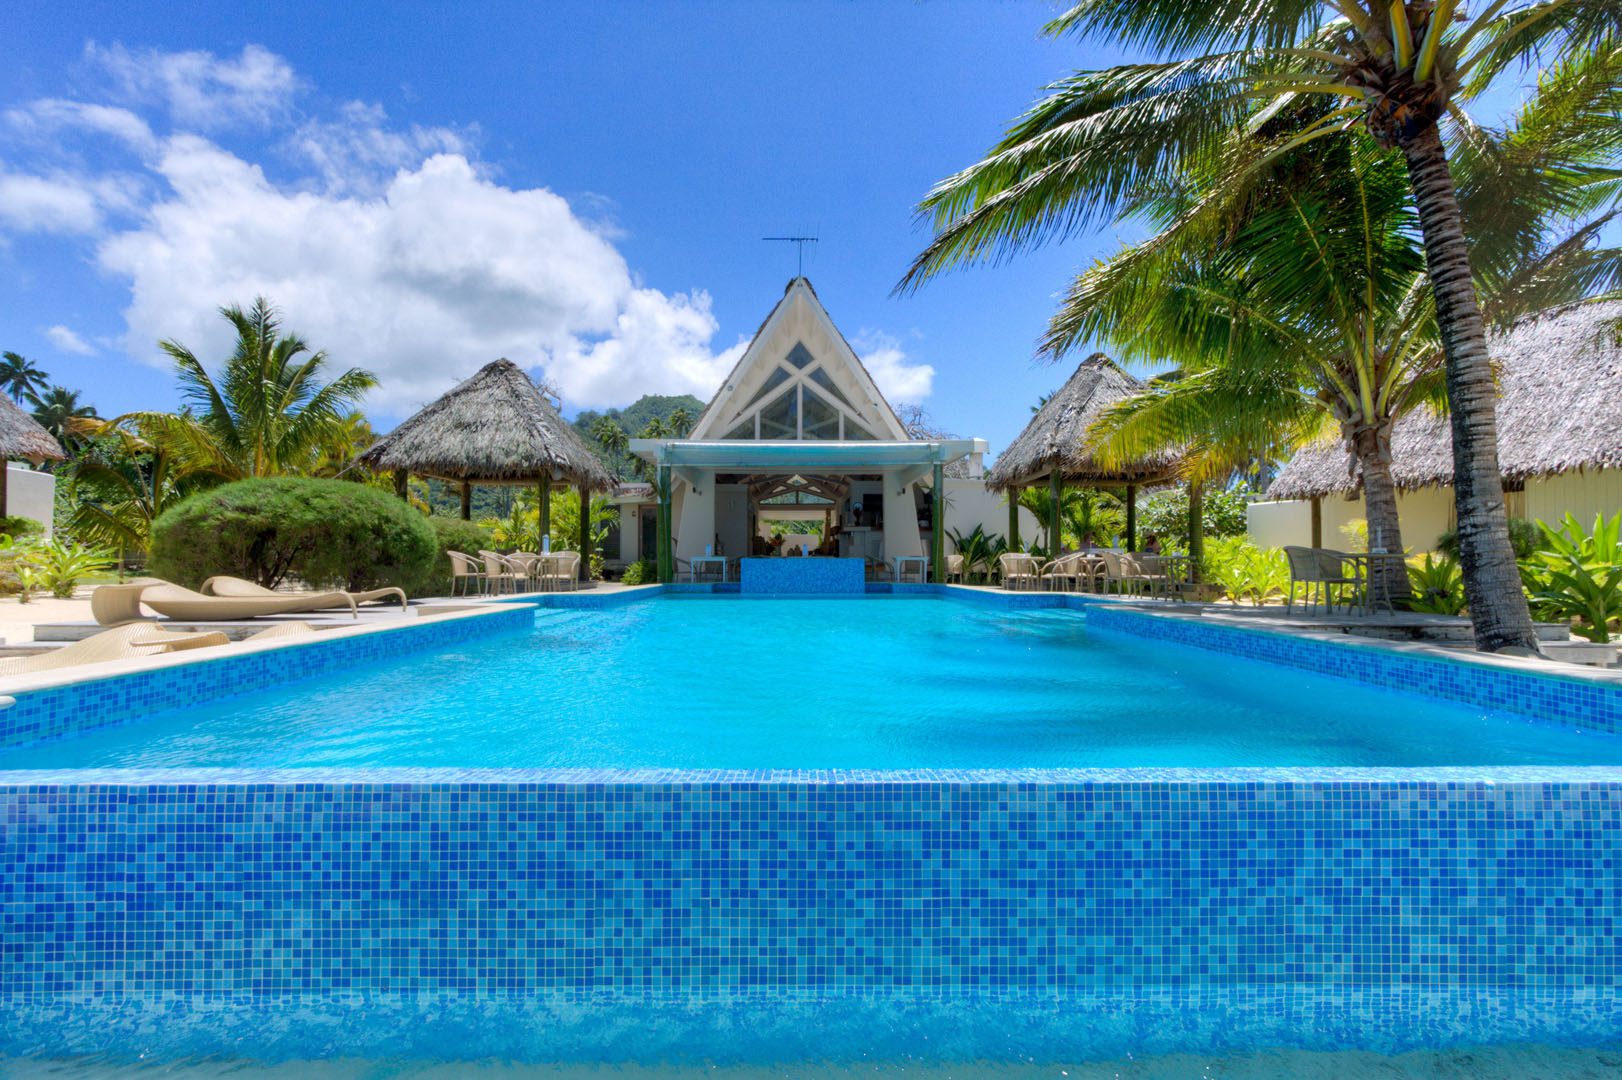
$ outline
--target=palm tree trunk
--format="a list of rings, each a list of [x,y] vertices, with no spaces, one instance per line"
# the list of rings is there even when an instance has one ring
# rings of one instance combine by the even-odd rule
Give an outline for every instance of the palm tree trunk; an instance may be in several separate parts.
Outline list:
[[[1390,444],[1391,425],[1389,421],[1381,425],[1360,427],[1352,433],[1352,448],[1361,470],[1365,507],[1365,517],[1371,549],[1379,548],[1389,552],[1404,552],[1397,505],[1395,484],[1392,476]],[[1379,583],[1371,582],[1376,594],[1386,596],[1395,607],[1406,607],[1412,594],[1406,566],[1387,560],[1376,564],[1374,572],[1380,575]]]
[[[1537,643],[1510,539],[1498,459],[1494,381],[1485,341],[1484,326],[1472,280],[1468,246],[1443,143],[1434,123],[1401,143],[1416,201],[1443,348],[1452,433],[1457,529],[1465,594],[1470,610],[1477,648],[1490,653],[1509,648],[1537,649]]]

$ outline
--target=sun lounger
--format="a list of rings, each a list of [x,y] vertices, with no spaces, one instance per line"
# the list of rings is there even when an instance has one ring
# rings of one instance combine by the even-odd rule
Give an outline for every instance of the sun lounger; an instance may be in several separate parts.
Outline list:
[[[315,627],[308,623],[300,621],[280,624],[258,631],[243,640],[247,642],[261,641],[308,636],[317,632]]]
[[[82,665],[120,660],[174,651],[229,644],[229,638],[219,631],[189,632],[169,631],[152,622],[136,622],[103,631],[83,640],[38,654],[0,659],[0,676],[22,674]]]
[[[111,627],[148,618],[140,609],[140,598],[147,588],[168,583],[156,578],[137,578],[120,584],[99,586],[91,592],[91,612],[98,625]]]
[[[278,592],[240,578],[222,575],[209,578],[203,582],[201,590],[204,594],[220,597],[275,597],[350,596],[355,604],[384,601],[396,597],[404,609],[408,604],[406,594],[402,589],[391,587],[348,593]],[[335,608],[347,607],[347,603],[341,601],[328,606]]]
[[[182,622],[203,621],[234,621],[274,615],[306,613],[347,607],[357,619],[358,612],[352,595],[341,591],[299,594],[274,594],[268,597],[211,596],[165,582],[147,587],[139,596],[139,601],[166,618]]]

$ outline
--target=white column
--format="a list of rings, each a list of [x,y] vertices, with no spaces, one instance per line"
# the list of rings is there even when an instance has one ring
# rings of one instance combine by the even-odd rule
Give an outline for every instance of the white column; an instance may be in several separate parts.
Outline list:
[[[681,470],[681,476],[686,482],[678,513],[675,517],[675,555],[685,561],[705,554],[706,545],[712,545],[716,534],[716,497],[713,472]]]
[[[884,559],[888,562],[898,556],[923,555],[924,551],[919,530],[912,482],[901,483],[895,474],[886,472],[884,480]]]

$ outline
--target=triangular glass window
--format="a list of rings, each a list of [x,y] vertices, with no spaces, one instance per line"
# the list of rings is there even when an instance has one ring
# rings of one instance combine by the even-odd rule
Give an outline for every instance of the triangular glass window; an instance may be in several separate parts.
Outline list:
[[[746,409],[758,403],[779,387],[791,377],[789,372],[781,367],[775,367],[768,376],[761,388],[744,408]]]
[[[854,420],[846,416],[843,427],[843,438],[847,441],[877,441],[876,436]]]
[[[726,440],[752,440],[756,439],[755,426],[755,417],[751,415],[722,438]]]
[[[798,343],[791,349],[786,358],[788,362],[796,368],[802,369],[814,362],[814,358],[802,343]]]
[[[840,391],[824,368],[820,367],[810,373],[809,378],[836,400],[850,408],[854,409],[847,397]]]
[[[798,439],[798,388],[791,388],[788,392],[759,412],[759,437],[763,440]]]
[[[817,394],[808,387],[802,387],[802,438],[806,440],[819,440],[834,441],[839,439],[840,423],[840,413],[835,407]]]

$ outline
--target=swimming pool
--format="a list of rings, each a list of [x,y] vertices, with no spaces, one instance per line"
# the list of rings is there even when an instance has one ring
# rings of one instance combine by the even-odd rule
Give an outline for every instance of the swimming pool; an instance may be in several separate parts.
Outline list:
[[[773,1063],[832,1057],[849,1062],[1079,1061],[1174,1053],[1251,1054],[1277,1047],[1381,1053],[1478,1044],[1606,1045],[1622,1033],[1622,772],[1612,754],[1620,691],[1603,681],[1537,677],[1394,650],[1205,625],[1058,597],[1015,597],[921,588],[911,595],[852,601],[770,601],[660,593],[607,606],[590,594],[485,616],[484,631],[434,625],[28,694],[0,716],[0,1050],[0,1054],[304,1059],[341,1051],[361,1058]],[[858,618],[861,648],[827,636]]]
[[[538,612],[532,632],[491,642],[478,640],[177,710],[8,753],[4,767],[15,769],[358,766],[491,768],[864,769],[1200,768],[1290,766],[1622,765],[1622,735],[1537,723],[1518,713],[1471,707],[1097,627],[1079,610],[976,607],[928,596],[857,599],[750,599],[677,595],[605,610],[549,609]]]

